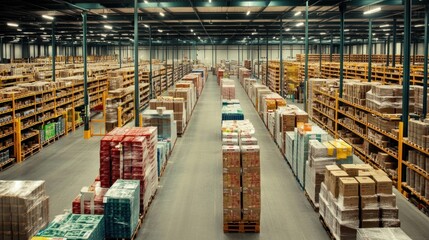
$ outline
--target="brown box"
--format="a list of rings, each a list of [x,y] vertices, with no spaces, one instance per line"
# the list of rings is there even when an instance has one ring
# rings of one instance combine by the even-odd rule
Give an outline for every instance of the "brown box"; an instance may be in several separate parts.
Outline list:
[[[260,165],[260,150],[259,145],[247,145],[245,146],[241,146],[241,152],[242,166],[243,168],[254,167],[259,167]]]
[[[296,123],[300,122],[304,123],[308,123],[308,114],[306,112],[302,111],[298,111],[294,114],[296,114],[295,119],[296,119]]]
[[[377,194],[392,194],[392,181],[389,177],[381,175],[373,175],[372,178],[375,181],[376,191]]]
[[[225,208],[223,209],[224,221],[225,223],[237,221],[240,221],[241,219],[241,208]]]
[[[244,208],[243,211],[243,221],[247,221],[258,222],[260,221],[261,209],[259,208]]]
[[[260,208],[261,206],[261,192],[259,188],[243,188],[243,208]]]
[[[338,200],[338,204],[344,207],[345,208],[358,208],[359,206],[359,196],[352,196],[344,197],[340,195],[339,194]]]
[[[360,228],[376,228],[380,227],[380,220],[376,219],[371,219],[367,220],[361,220],[361,224]]]
[[[242,179],[242,187],[245,188],[256,188],[260,189],[260,184],[261,180],[260,169],[258,168],[249,168],[245,170],[243,168]]]
[[[360,207],[363,208],[377,208],[379,206],[378,197],[377,195],[369,195],[365,196],[360,196]]]
[[[241,189],[239,188],[224,188],[223,191],[223,205],[224,209],[227,208],[241,208]]]
[[[240,188],[241,173],[240,168],[224,168],[223,171],[223,188]]]
[[[341,169],[345,171],[350,177],[354,177],[359,175],[359,167],[358,167],[354,164],[342,164],[341,167]]]
[[[386,208],[380,208],[380,218],[385,219],[398,219],[399,217],[399,211],[397,207],[390,207]]]
[[[359,183],[359,193],[361,196],[364,195],[375,195],[375,182],[369,177],[356,177],[356,179]]]
[[[344,177],[348,177],[348,175],[345,171],[339,170],[340,171],[336,170],[338,171],[331,171],[330,176],[331,187],[330,188],[331,193],[333,194],[335,198],[337,198],[339,193],[339,178]]]
[[[349,177],[343,177],[339,178],[339,194],[345,197],[350,196],[358,196],[358,193],[359,185],[355,178]]]
[[[328,165],[326,166],[325,167],[325,179],[324,177],[325,185],[326,185],[328,190],[330,190],[329,188],[330,182],[329,184],[330,180],[330,172],[332,171],[341,170],[339,166],[335,165]]]
[[[378,196],[379,206],[382,207],[395,207],[396,205],[396,196],[393,194],[387,195],[383,194],[379,194]]]
[[[361,209],[361,220],[378,219],[379,219],[379,212],[380,212],[379,208],[364,208],[366,209]]]
[[[226,168],[240,168],[241,165],[240,160],[240,148],[237,146],[222,146],[222,151],[223,167]]]

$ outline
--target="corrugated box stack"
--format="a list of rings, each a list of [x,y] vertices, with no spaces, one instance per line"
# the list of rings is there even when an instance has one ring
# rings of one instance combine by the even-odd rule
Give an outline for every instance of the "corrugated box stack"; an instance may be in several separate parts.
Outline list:
[[[203,87],[203,83],[202,76],[201,74],[193,73],[192,74],[188,74],[183,77],[181,81],[188,81],[192,82],[196,89],[196,94],[197,98],[199,98],[202,92]]]
[[[41,229],[47,226],[49,215],[49,197],[45,194],[45,181],[0,181],[0,239],[7,239],[28,240]]]
[[[398,216],[398,209],[396,206],[396,197],[392,192],[392,181],[381,171],[373,169],[370,165],[364,164],[344,164],[340,166],[334,165],[326,166],[324,182],[321,185],[321,190],[319,196],[320,209],[319,212],[321,216],[333,235],[338,239],[356,239],[356,229],[361,228],[399,227],[400,223]]]
[[[245,79],[250,77],[250,71],[246,68],[241,67],[240,69],[239,67],[239,80],[242,86],[244,87],[245,85]]]
[[[252,86],[252,85],[257,83],[257,79],[250,78],[246,78],[244,79],[244,83],[243,87],[248,95],[249,95],[249,92]]]
[[[93,214],[100,215],[104,214],[104,206],[103,199],[105,195],[109,188],[102,188],[99,180],[96,180],[91,186],[82,188],[79,195],[73,200],[72,205],[72,214]]]
[[[422,171],[417,172],[410,168],[406,168],[406,183],[418,193],[427,199],[429,199],[429,180],[427,180]],[[408,163],[413,165],[415,168],[419,168],[429,174],[429,157],[423,154],[418,151],[412,150],[408,150]]]
[[[187,113],[186,118],[189,119],[195,106],[197,101],[195,88],[191,82],[184,82],[180,81],[175,84],[175,89],[171,90],[168,90],[168,94],[170,97],[183,99],[185,101],[185,105],[186,113]]]
[[[414,107],[414,112],[417,114],[421,114],[423,109],[423,86],[413,85],[414,86],[410,86],[414,89],[414,98],[415,102]],[[429,106],[429,97],[427,99],[427,106]],[[429,92],[428,95],[429,96]]]
[[[370,91],[367,92],[366,97],[366,106],[371,109],[381,113],[390,114],[402,114],[402,85],[373,85]],[[409,107],[410,112],[414,112],[414,90],[410,89]]]
[[[261,214],[261,186],[260,163],[260,149],[258,145],[246,145],[241,147],[241,152],[242,182],[242,191],[243,189],[242,198],[243,220],[246,221],[256,222],[259,223]]]
[[[292,105],[284,107],[278,107],[275,113],[275,139],[277,144],[285,155],[286,157],[286,133],[290,131],[294,132],[294,130],[299,124],[303,124],[308,123],[308,114],[297,107]]]
[[[408,140],[413,143],[425,149],[429,148],[429,120],[420,121],[418,120],[410,119],[409,121],[408,134]]]
[[[111,187],[105,195],[105,206],[106,238],[131,238],[137,226],[139,220],[140,204],[140,196],[139,192],[140,186],[140,182],[135,180],[117,180]]]
[[[56,218],[51,222],[47,228],[37,233],[33,239],[33,240],[50,239],[52,238],[57,239],[68,239],[91,240],[101,240],[105,239],[105,218],[101,215],[89,215],[69,214],[65,214],[54,217]]]
[[[302,188],[304,188],[305,184],[305,164],[308,159],[309,147],[309,140],[311,139],[321,141],[326,141],[328,137],[328,133],[324,131],[324,130],[317,126],[312,126],[306,123],[305,127],[299,127],[295,128],[294,155],[292,162],[292,169],[296,177]]]
[[[189,106],[185,101],[183,98],[177,98],[165,96],[160,96],[156,99],[153,99],[149,101],[149,107],[151,110],[155,110],[161,112],[161,115],[164,110],[161,108],[166,108],[164,109],[168,110],[174,111],[174,119],[176,123],[176,130],[177,134],[183,134],[187,124],[188,120],[187,108],[185,107]],[[152,125],[155,126],[159,125],[159,121],[153,120],[156,121],[152,124],[158,124],[156,125]]]
[[[400,228],[367,228],[365,229],[358,229],[357,231],[357,235],[356,240],[413,240]]]
[[[221,80],[221,98],[224,99],[235,99],[235,84],[234,80],[232,80],[224,78],[224,79]]]
[[[175,113],[173,110],[166,110],[162,107],[157,107],[156,111],[148,109],[142,113],[143,127],[147,127],[152,126],[157,127],[158,131],[158,141],[165,141],[168,145],[168,153],[172,149],[177,139],[177,123],[174,119]],[[177,109],[181,110],[179,102],[175,105],[179,105]],[[173,107],[174,109],[175,102],[173,102]]]
[[[235,146],[222,146],[223,170],[223,210],[224,222],[241,221],[241,179],[240,148],[236,144]],[[235,139],[238,144],[238,135]]]
[[[222,121],[229,120],[244,120],[244,115],[240,103],[235,101],[232,101],[225,103],[227,105],[223,105],[221,110],[222,114]]]

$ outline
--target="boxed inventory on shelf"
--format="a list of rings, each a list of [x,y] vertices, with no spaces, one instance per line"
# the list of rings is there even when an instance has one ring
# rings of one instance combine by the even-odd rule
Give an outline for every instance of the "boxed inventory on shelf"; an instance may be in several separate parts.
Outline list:
[[[366,92],[366,106],[369,108],[381,113],[392,114],[402,114],[402,85],[373,85],[370,91]],[[409,107],[410,112],[414,112],[414,89],[410,89]]]
[[[398,209],[396,205],[396,197],[392,192],[392,181],[381,171],[374,170],[370,165],[364,164],[344,164],[339,166],[335,165],[329,165],[325,167],[325,177],[320,189],[319,198],[319,213],[335,237],[341,239],[355,239],[356,235],[357,229],[362,228],[395,227],[399,227],[400,223],[398,216]]]
[[[189,121],[188,114],[187,115],[188,109],[185,107],[190,105],[187,105],[183,98],[176,98],[164,96],[156,98],[149,101],[149,106],[150,110],[156,112],[147,112],[146,110],[142,116],[144,121],[145,119],[150,122],[143,121],[143,124],[156,124],[154,126],[158,126],[162,123],[159,121],[161,117],[156,117],[156,115],[152,115],[160,112],[162,116],[164,111],[163,108],[169,111],[173,111],[173,116],[176,123],[176,132],[179,134],[183,134],[188,121]],[[167,112],[163,118],[167,119],[169,115],[172,112]],[[168,126],[167,120],[163,121],[167,128]],[[170,123],[174,124],[173,122]]]
[[[10,239],[25,240],[29,239],[41,229],[47,226],[49,219],[49,198],[46,194],[44,181],[6,181],[0,180],[0,209],[2,209],[0,213],[0,239]]]
[[[48,227],[38,232],[33,238],[34,240],[45,239],[68,239],[91,240],[101,240],[105,239],[105,230],[108,230],[105,227],[105,220],[103,215],[91,215],[69,214],[65,214],[56,216],[54,220],[49,223]]]
[[[196,95],[198,99],[199,98],[202,92],[203,87],[204,83],[201,74],[193,73],[182,76],[184,77],[180,80],[184,81],[188,81],[192,82],[195,87],[196,91]]]
[[[245,78],[244,80],[244,84],[243,86],[247,94],[250,95],[250,92],[251,86],[257,83],[257,79],[249,78]]]
[[[251,85],[248,93],[249,97],[252,101],[253,105],[257,107],[257,106],[259,106],[257,99],[258,101],[258,91],[264,90],[269,93],[271,92],[268,88],[268,87],[262,84],[254,83],[256,84]],[[258,109],[257,110],[258,112]]]

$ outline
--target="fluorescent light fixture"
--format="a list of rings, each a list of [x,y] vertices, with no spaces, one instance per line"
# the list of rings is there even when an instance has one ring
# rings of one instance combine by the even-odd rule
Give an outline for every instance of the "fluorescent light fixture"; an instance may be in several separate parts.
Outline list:
[[[425,25],[423,24],[419,24],[417,25],[413,26],[415,27],[423,27]]]
[[[147,4],[149,2],[147,0],[143,0],[145,1],[143,2]]]
[[[196,33],[193,34],[196,35]]]
[[[145,24],[144,23],[144,27],[149,28],[149,25]]]
[[[106,37],[107,37],[107,34],[101,34],[101,36]]]
[[[387,33],[384,35],[388,36],[391,34]]]
[[[256,35],[258,33],[256,32],[252,32],[252,35]]]
[[[163,31],[164,30],[158,29],[158,32],[162,33]]]
[[[213,2],[211,1],[213,0],[209,0],[209,3]]]
[[[385,25],[380,25],[380,28],[389,27],[391,25],[387,24],[383,24]]]
[[[320,32],[320,35],[326,35],[326,33],[324,32]]]
[[[305,24],[302,22],[300,22],[296,24],[297,27],[302,26]]]
[[[247,15],[249,15],[251,13],[249,9],[246,14]]]
[[[22,29],[18,28],[17,31],[22,32]]]
[[[273,39],[275,39],[275,36],[273,36]]]
[[[159,12],[160,16],[164,17],[165,15],[163,12]]]
[[[101,38],[101,40],[104,40],[106,38]]]
[[[193,32],[195,30],[192,29],[189,31]]]
[[[128,40],[133,41],[135,40],[131,38]]]
[[[76,39],[80,39],[79,35],[78,37],[77,35]]]
[[[374,8],[370,10],[364,12],[363,14],[366,15],[375,13],[381,11],[381,7],[376,7],[378,8]]]
[[[198,38],[199,39],[201,39],[199,35]]]
[[[377,34],[375,33],[371,34],[374,36]]]
[[[104,25],[104,28],[111,30],[114,28],[110,25]]]
[[[286,32],[290,31],[290,28],[286,28],[285,30]]]
[[[102,17],[106,19],[107,19],[107,15],[104,15],[103,13]]]
[[[16,23],[9,22],[8,21],[7,26],[13,27],[17,27],[20,26]]]
[[[42,30],[42,31],[46,29],[42,27],[42,28],[39,29]]]
[[[344,32],[349,32],[350,30],[349,29],[345,29]]]
[[[299,12],[297,12],[293,15],[296,16],[301,15],[301,14],[300,10]]]
[[[46,15],[42,15],[43,18],[50,20],[54,20],[54,17]]]

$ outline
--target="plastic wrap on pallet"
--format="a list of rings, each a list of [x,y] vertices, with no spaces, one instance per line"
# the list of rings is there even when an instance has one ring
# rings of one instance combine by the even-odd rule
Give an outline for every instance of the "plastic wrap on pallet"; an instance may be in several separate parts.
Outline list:
[[[258,145],[258,142],[256,138],[254,137],[242,137],[244,138],[240,138],[240,145],[244,146],[245,145]]]
[[[222,141],[222,145],[227,146],[225,145],[232,146],[238,146],[239,144],[239,140],[237,139],[223,138]]]
[[[169,150],[169,146],[168,142],[158,142],[157,145],[157,167],[158,177],[160,177],[162,168],[166,162],[167,161],[167,157]]]
[[[255,129],[252,123],[247,119],[244,120],[240,120],[236,121],[234,120],[222,121],[222,132],[236,132],[240,134],[240,136],[245,136],[243,135],[252,136],[255,134]]]
[[[221,109],[222,115],[222,121],[227,120],[244,120],[244,115],[241,106],[237,104],[233,105],[230,105],[222,106],[222,111]]]
[[[56,218],[53,221],[49,223],[48,227],[38,232],[33,239],[37,240],[42,239],[52,239],[50,238],[59,239],[68,239],[91,240],[103,240],[105,237],[105,220],[103,215],[89,215],[69,214],[65,214],[54,217]]]
[[[239,134],[236,132],[222,132],[222,138],[225,139],[239,139]]]
[[[143,128],[144,127],[154,126],[158,128],[158,138],[163,139],[171,139],[171,142],[175,142],[177,135],[178,134],[174,135],[176,132],[173,127],[174,119],[174,113],[176,113],[172,110],[165,110],[161,111],[155,110],[148,110],[150,109],[146,110],[142,113],[143,124]]]
[[[105,195],[109,188],[104,188],[100,187],[100,181],[95,181],[91,186],[82,188],[80,194],[73,200],[72,205],[72,214],[93,214],[100,215],[104,214],[104,205],[103,200]]]
[[[9,239],[26,240],[30,238],[38,231],[43,228],[48,224],[49,212],[49,199],[45,191],[45,181],[5,181],[1,180],[0,183],[0,239]]]
[[[140,208],[140,182],[135,180],[117,180],[105,195],[105,207],[106,229],[106,237],[111,238],[131,238],[138,224]]]
[[[356,240],[411,240],[411,238],[400,228],[391,228],[388,227],[384,228],[374,228],[358,229],[357,231],[357,235]]]

